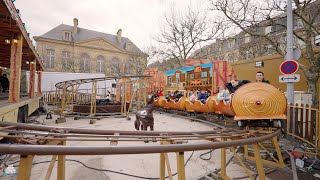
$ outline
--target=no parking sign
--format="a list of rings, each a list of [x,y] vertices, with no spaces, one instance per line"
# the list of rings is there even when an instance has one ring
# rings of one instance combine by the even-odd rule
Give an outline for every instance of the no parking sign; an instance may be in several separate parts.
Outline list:
[[[287,60],[283,62],[280,66],[280,71],[281,73],[286,75],[287,74],[293,74],[299,69],[299,65],[296,61],[292,60]]]

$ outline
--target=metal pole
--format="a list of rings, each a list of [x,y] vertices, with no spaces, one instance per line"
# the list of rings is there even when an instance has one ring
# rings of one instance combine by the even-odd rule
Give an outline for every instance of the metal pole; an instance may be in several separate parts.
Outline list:
[[[287,3],[287,59],[285,60],[293,60],[293,17],[292,4],[292,0],[288,0]],[[292,82],[287,82],[287,97],[288,103],[293,104],[294,102],[294,83]]]

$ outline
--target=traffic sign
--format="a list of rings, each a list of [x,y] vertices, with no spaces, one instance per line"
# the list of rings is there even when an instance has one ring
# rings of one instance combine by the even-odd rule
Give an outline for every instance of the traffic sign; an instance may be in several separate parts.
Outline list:
[[[301,50],[296,48],[294,48],[292,54],[293,56],[293,60],[297,61],[301,56]],[[288,58],[288,54],[286,54],[284,58],[284,60],[287,60]]]
[[[283,62],[280,66],[280,72],[283,74],[293,74],[298,70],[299,66],[299,65],[296,61],[292,60],[287,60]]]
[[[288,75],[280,75],[279,77],[279,81],[280,83],[295,82],[299,82],[300,80],[300,75],[298,74],[292,74]]]

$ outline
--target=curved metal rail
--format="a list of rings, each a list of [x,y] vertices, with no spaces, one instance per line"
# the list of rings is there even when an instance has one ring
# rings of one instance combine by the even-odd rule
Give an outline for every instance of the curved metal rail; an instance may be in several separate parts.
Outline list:
[[[164,145],[142,146],[136,146],[110,147],[98,146],[94,147],[80,146],[75,147],[69,146],[60,146],[38,145],[0,145],[0,153],[5,154],[10,154],[33,155],[100,155],[123,154],[141,154],[154,153],[175,152],[190,151],[211,149],[215,149],[247,145],[263,142],[264,141],[270,139],[280,133],[280,130],[275,131],[275,132],[258,137],[249,138],[245,139],[228,141],[218,142],[203,143],[191,144],[182,144]]]
[[[74,147],[70,146],[26,145],[12,145],[4,144],[0,145],[0,153],[7,154],[41,155],[99,155],[122,154],[136,154],[153,153],[176,152],[200,150],[215,149],[247,145],[259,143],[277,136],[281,130],[277,130],[271,133],[265,134],[256,131],[252,132],[252,137],[248,136],[243,139],[232,140],[228,141],[212,142],[188,144],[157,145],[147,146],[126,146],[118,147],[120,146],[110,147],[88,147],[80,146]],[[133,138],[142,138],[134,135],[147,135],[156,138],[162,138],[162,140],[170,140],[171,136],[177,137],[177,135],[194,135],[194,137],[199,137],[199,135],[218,135],[221,137],[235,137],[250,131],[246,130],[236,130],[228,129],[208,131],[181,132],[160,132],[126,131],[104,130],[87,129],[67,128],[61,128],[46,126],[4,122],[0,122],[0,126],[4,127],[8,127],[16,129],[23,129],[41,131],[50,131],[59,129],[69,133],[105,135],[113,135],[118,132],[121,135],[132,135]],[[169,136],[163,136],[164,133]]]
[[[129,75],[124,75],[126,76],[108,76],[101,78],[91,78],[83,79],[69,80],[60,82],[56,84],[55,83],[55,87],[59,89],[63,89],[65,83],[66,85],[67,89],[68,88],[74,85],[77,85],[85,83],[90,83],[94,81],[101,81],[112,80],[116,80],[124,78],[149,78],[152,76],[140,75],[133,76]]]

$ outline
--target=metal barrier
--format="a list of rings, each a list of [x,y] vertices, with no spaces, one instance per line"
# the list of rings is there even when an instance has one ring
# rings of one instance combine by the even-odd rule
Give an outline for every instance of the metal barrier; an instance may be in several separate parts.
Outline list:
[[[313,107],[309,104],[291,104],[287,106],[287,130],[288,134],[298,138],[302,140],[319,149],[320,143],[319,139],[320,135],[319,129],[320,131],[319,114],[319,109]]]

